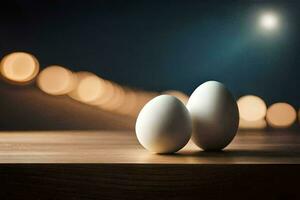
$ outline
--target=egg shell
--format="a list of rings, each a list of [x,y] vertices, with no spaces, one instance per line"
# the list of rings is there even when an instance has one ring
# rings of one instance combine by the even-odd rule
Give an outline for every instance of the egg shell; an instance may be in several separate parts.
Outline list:
[[[207,81],[199,86],[192,94],[187,104],[187,108],[189,111],[192,118],[193,124],[193,128],[192,139],[195,144],[204,150],[220,150],[224,148],[232,141],[236,134],[238,128],[239,120],[239,114],[237,105],[236,101],[230,92],[222,83],[215,81]]]
[[[157,153],[163,154],[168,153],[172,153],[176,152],[185,146],[189,140],[191,136],[192,128],[192,123],[191,118],[188,111],[183,103],[175,97],[168,95],[161,95],[154,98],[147,103],[140,112],[137,119],[136,124],[136,133],[138,140],[143,147],[150,151]]]

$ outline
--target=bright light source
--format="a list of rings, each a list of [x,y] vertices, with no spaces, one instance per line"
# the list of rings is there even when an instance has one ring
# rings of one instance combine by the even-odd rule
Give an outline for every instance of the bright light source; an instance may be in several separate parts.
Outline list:
[[[76,81],[76,76],[69,70],[60,66],[50,66],[46,68],[39,74],[37,82],[40,89],[45,92],[52,95],[61,95],[69,93],[70,91],[74,89]]]
[[[247,95],[238,99],[237,103],[238,105],[240,116],[240,118],[246,121],[256,121],[264,119],[264,118],[266,115],[267,108],[265,103],[260,97],[252,95]]]
[[[1,73],[3,77],[10,81],[14,83],[27,83],[31,81],[38,74],[39,68],[39,64],[36,58],[32,55],[27,53],[21,52],[16,52],[8,55],[3,58],[1,62]]]
[[[269,12],[271,13],[266,13],[262,14],[262,16],[260,18],[260,25],[263,29],[268,30],[273,30],[277,28],[279,23],[279,20],[277,15],[273,13]]]
[[[267,113],[266,118],[269,125],[275,128],[283,128],[291,126],[295,121],[297,116],[295,109],[290,105],[286,103],[275,103],[269,107]]]

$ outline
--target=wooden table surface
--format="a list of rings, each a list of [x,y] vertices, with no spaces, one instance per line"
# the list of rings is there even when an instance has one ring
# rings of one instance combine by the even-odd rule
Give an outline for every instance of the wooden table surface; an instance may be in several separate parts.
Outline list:
[[[74,200],[91,199],[183,199],[282,199],[299,199],[300,195],[298,191],[300,176],[300,144],[300,134],[296,132],[239,132],[236,138],[223,152],[203,152],[191,143],[175,155],[157,155],[144,150],[138,143],[133,132],[91,131],[52,131],[50,132],[0,132],[0,139],[0,199],[70,199]]]
[[[300,133],[294,132],[239,132],[234,140],[224,151],[218,152],[203,152],[191,142],[184,148],[176,154],[166,155],[159,155],[147,151],[139,145],[134,132],[93,131],[53,131],[49,132],[0,132],[0,163],[103,163],[107,164],[112,163],[123,163],[132,164],[136,163],[155,164],[234,164],[259,163],[263,164],[282,163],[300,163]]]

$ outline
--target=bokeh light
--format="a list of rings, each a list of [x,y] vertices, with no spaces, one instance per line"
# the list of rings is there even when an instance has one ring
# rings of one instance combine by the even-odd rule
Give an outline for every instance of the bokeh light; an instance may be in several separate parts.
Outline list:
[[[89,104],[95,104],[95,103],[100,96],[104,95],[103,91],[105,91],[103,89],[105,86],[104,80],[103,80],[94,74],[93,73],[85,72],[78,72],[77,74],[76,72],[77,79],[77,83],[74,89],[69,94],[70,97],[78,101]]]
[[[275,128],[283,128],[291,126],[295,121],[297,116],[295,109],[290,105],[286,103],[276,103],[272,105],[268,108],[268,109],[266,118],[269,125]]]
[[[98,105],[99,107],[109,111],[113,111],[117,112],[119,107],[124,103],[125,99],[124,95],[125,95],[122,87],[114,83],[106,81],[109,87],[106,87],[105,93],[108,95],[109,99],[105,98],[106,99],[102,98],[102,101],[101,100],[100,98],[98,101]],[[99,105],[99,100],[102,102],[100,103]],[[104,99],[105,101],[103,101]]]
[[[252,95],[247,95],[240,98],[239,98],[237,102],[239,110],[240,116],[240,118],[246,121],[258,121],[265,118],[267,109],[267,107],[265,103],[260,97]]]
[[[73,90],[76,84],[76,76],[69,70],[63,67],[54,65],[48,67],[41,71],[41,72],[38,77],[37,82],[39,88],[46,93],[53,95],[61,95],[66,94]]]
[[[298,115],[298,120],[300,124],[300,110],[299,108]]]
[[[187,96],[187,95],[180,91],[174,90],[168,90],[170,91],[165,91],[164,94],[167,94],[173,96],[177,98],[185,105],[186,105],[187,101],[188,103],[189,96]]]
[[[131,116],[135,116],[135,111],[137,103],[137,96],[136,92],[132,89],[125,87],[124,89],[123,87],[124,93],[124,100],[120,107],[119,106],[118,112],[121,114],[123,114]]]
[[[93,102],[93,105],[97,106],[101,108],[105,108],[108,103],[114,98],[115,94],[115,90],[114,86],[112,82],[107,80],[103,80],[102,87],[102,95],[99,95],[97,99]]]
[[[248,121],[241,119],[240,120],[239,125],[239,129],[263,129],[267,127],[267,124],[265,119],[261,119],[256,121]]]
[[[265,12],[267,13],[263,13],[260,17],[260,19],[259,23],[261,27],[265,30],[269,30],[267,31],[273,30],[277,28],[278,28],[279,23],[279,19],[277,14],[273,12]]]
[[[6,56],[2,59],[0,67],[1,67],[1,73],[4,78],[13,83],[17,83],[22,84],[27,83],[34,79],[38,73],[39,71],[39,63],[36,58],[32,55],[27,53],[21,52],[16,52],[10,54]]]

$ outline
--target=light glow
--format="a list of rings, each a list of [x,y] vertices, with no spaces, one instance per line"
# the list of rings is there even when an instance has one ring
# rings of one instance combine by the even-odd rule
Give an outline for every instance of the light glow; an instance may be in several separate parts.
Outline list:
[[[299,108],[298,115],[298,120],[300,124],[300,110]]]
[[[267,124],[265,119],[261,119],[256,121],[248,121],[241,119],[240,118],[239,125],[239,129],[262,129],[266,128]]]
[[[76,76],[69,70],[63,67],[54,65],[48,67],[41,71],[41,72],[38,77],[37,83],[39,88],[46,93],[53,95],[61,95],[69,93],[70,91],[74,89],[76,82]]]
[[[39,71],[39,64],[36,58],[32,55],[27,53],[21,52],[16,52],[8,55],[3,58],[0,65],[1,71],[2,76],[9,81],[13,83],[27,83],[34,79],[38,73]]]
[[[263,29],[268,30],[273,30],[277,28],[279,24],[279,20],[277,15],[275,13],[269,12],[267,13],[265,13],[261,15],[260,20],[260,25]]]
[[[121,114],[132,116],[135,116],[136,101],[137,97],[136,96],[136,92],[129,88],[124,87],[126,88],[123,89],[124,93],[124,100],[120,107],[119,106],[118,112]]]
[[[250,121],[248,122],[254,121],[258,121],[264,119],[266,115],[267,107],[265,103],[260,97],[252,95],[245,95],[247,96],[243,96],[238,99],[237,103],[239,110],[240,118],[244,120],[245,121]]]
[[[294,108],[290,105],[286,103],[276,103],[272,105],[268,108],[268,109],[266,118],[269,125],[275,128],[285,128],[290,126],[295,122],[297,115],[297,114]]]
[[[85,103],[94,105],[97,100],[100,96],[104,95],[103,88],[105,87],[104,80],[95,75],[95,74],[87,72],[78,72],[77,74],[76,72],[77,80],[77,84],[74,90],[71,91],[68,95],[72,98],[78,101]]]
[[[110,86],[112,87],[111,91],[108,91],[107,89],[107,93],[110,94],[110,99],[104,103],[101,104],[100,107],[106,110],[113,111],[117,112],[119,107],[124,103],[125,99],[125,94],[122,87],[114,83],[110,82]],[[110,93],[111,92],[113,93]]]

